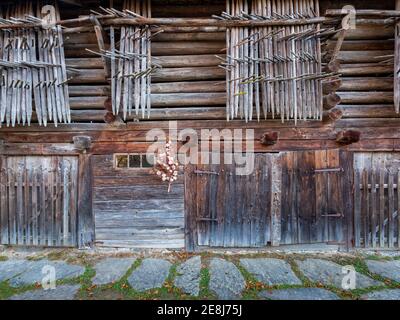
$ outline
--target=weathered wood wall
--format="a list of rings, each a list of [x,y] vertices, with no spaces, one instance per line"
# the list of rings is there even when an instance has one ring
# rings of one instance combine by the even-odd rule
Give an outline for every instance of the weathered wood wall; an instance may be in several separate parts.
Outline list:
[[[93,195],[96,241],[96,246],[113,247],[168,248],[184,248],[184,191],[182,177],[178,183],[174,184],[170,193],[168,193],[168,185],[162,184],[158,178],[149,172],[149,169],[113,169],[113,156],[95,156],[92,160],[94,181],[93,188]]]
[[[14,245],[58,247],[72,247],[77,245],[77,214],[78,192],[78,157],[32,157],[28,156],[12,157],[0,156],[0,244],[7,245]]]
[[[354,215],[355,237],[355,247],[390,248],[396,248],[400,247],[400,220],[399,216],[400,202],[400,153],[357,153],[355,156],[354,167],[355,173],[354,200],[355,208]]]
[[[282,169],[282,185],[286,186],[282,190],[282,227],[281,244],[297,244],[324,243],[339,244],[347,247],[352,239],[352,221],[353,211],[351,205],[352,175],[352,169],[353,163],[352,154],[335,150],[322,150],[320,151],[292,152],[283,154]]]
[[[189,165],[185,170],[185,193],[186,237],[186,248],[191,249],[198,247],[257,247],[261,248],[271,244],[279,245],[280,235],[280,215],[281,185],[280,154],[255,154],[254,170],[248,175],[237,175],[237,165],[218,164],[208,165]]]

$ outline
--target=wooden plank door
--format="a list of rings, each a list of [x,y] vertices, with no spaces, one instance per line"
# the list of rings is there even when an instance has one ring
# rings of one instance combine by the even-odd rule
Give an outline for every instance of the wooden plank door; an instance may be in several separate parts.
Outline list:
[[[353,173],[352,166],[352,154],[336,150],[320,150],[318,151],[290,152],[284,154],[282,158],[282,200],[282,223],[281,244],[303,244],[322,243],[337,244],[349,246],[352,238],[352,219],[353,215],[352,202]]]
[[[400,157],[400,153],[392,152],[361,152],[355,154],[354,160],[355,190],[354,195],[355,209],[354,222],[355,246],[367,248],[385,248],[396,249],[400,248]]]
[[[2,156],[0,170],[0,243],[10,245],[58,247],[68,247],[76,245],[77,207],[77,181],[78,161],[77,157],[52,156],[46,157],[23,156],[17,157],[12,156],[8,157]]]
[[[191,250],[193,246],[208,247],[263,247],[273,240],[279,238],[280,228],[280,179],[273,179],[280,173],[277,160],[279,154],[260,154],[255,156],[254,171],[249,175],[236,175],[236,165],[191,165],[186,168],[185,181],[186,234],[187,232],[186,247]],[[272,224],[273,217],[277,223]]]

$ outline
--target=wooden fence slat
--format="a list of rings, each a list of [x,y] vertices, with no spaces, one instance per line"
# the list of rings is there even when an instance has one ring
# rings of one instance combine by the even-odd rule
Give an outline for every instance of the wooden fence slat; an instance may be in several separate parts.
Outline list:
[[[24,212],[23,207],[24,209],[23,196],[23,168],[19,167],[17,172],[16,174],[17,178],[16,181],[17,187],[16,185],[17,192],[15,201],[16,201],[17,226],[17,244],[19,245],[23,245],[24,243],[23,231],[24,221]]]
[[[47,168],[41,166],[41,171],[39,176],[40,182],[40,189],[41,191],[40,196],[41,194],[40,201],[40,208],[39,223],[38,227],[39,241],[40,245],[45,246],[46,244],[46,219],[47,211],[48,211],[46,207],[47,201],[46,180],[47,172]]]
[[[1,243],[6,245],[9,244],[9,228],[7,198],[7,192],[8,188],[7,183],[7,171],[5,163],[7,158],[0,156],[0,163],[1,161],[0,170],[0,227],[1,239]]]
[[[379,172],[379,222],[379,246],[383,248],[384,246],[385,248],[385,229],[384,225],[385,215],[385,187],[384,189],[385,181],[385,171],[386,170],[382,169]]]
[[[38,177],[40,172],[39,169],[33,169],[32,180],[33,189],[32,190],[32,209],[33,207],[32,214],[32,244],[34,245],[38,245],[38,216],[39,212],[38,208],[39,204],[39,199],[40,191],[38,194]]]
[[[57,166],[55,169],[56,179],[56,183],[55,187],[56,187],[55,209],[55,218],[56,242],[56,246],[61,246],[62,238],[62,206],[61,201],[62,197],[61,196],[62,192],[61,179],[61,170],[59,166],[59,161],[57,161]]]
[[[397,210],[398,214],[397,219],[398,223],[397,224],[397,245],[400,249],[400,186],[400,168],[397,172]]]
[[[12,245],[16,245],[17,243],[17,229],[16,220],[15,199],[15,176],[14,171],[11,167],[8,171],[8,187],[9,191],[8,193],[9,213],[9,217],[10,239],[10,244]]]
[[[69,183],[69,171],[68,167],[65,167],[65,162],[63,162],[62,175],[63,173],[63,195],[62,199],[63,205],[63,224],[62,228],[63,232],[63,244],[68,246],[69,242],[69,201],[70,197],[68,185]]]
[[[71,246],[75,245],[76,241],[77,223],[77,205],[76,207],[77,201],[77,184],[76,180],[77,174],[77,162],[73,161],[71,165],[70,180],[70,192],[71,196],[70,203],[70,220],[71,242]]]
[[[377,226],[376,211],[377,211],[376,204],[377,191],[376,186],[376,173],[375,169],[372,169],[371,176],[371,181],[372,189],[371,196],[371,214],[372,212],[370,230],[371,234],[372,248],[376,248],[377,244],[376,233],[376,224]]]
[[[370,195],[368,187],[369,179],[368,181],[369,175],[368,170],[364,168],[363,173],[363,182],[362,180],[363,188],[362,206],[363,216],[363,227],[364,247],[366,248],[370,246],[371,240],[369,235],[370,215]]]
[[[25,244],[28,245],[30,244],[31,226],[31,219],[32,205],[30,196],[31,194],[31,170],[25,164],[24,185],[24,200],[25,206],[24,204],[25,216]]]
[[[394,246],[394,232],[393,215],[395,211],[394,206],[394,174],[392,170],[389,170],[388,181],[388,233],[388,244],[389,248],[393,248]]]
[[[360,171],[356,170],[358,171],[355,171],[355,175],[354,206],[354,232],[355,246],[357,247],[361,247],[361,233],[362,221],[361,223],[362,218],[361,217],[362,199],[360,187],[359,188],[361,181],[360,176]]]
[[[281,241],[281,203],[282,181],[282,170],[280,158],[273,156],[270,167],[272,172],[271,183],[271,189],[269,193],[271,194],[271,214],[270,212],[271,220],[271,246],[279,246]]]

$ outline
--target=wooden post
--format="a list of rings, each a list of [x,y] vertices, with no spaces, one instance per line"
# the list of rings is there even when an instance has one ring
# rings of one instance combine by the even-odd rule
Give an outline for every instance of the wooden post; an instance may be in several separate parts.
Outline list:
[[[271,160],[271,245],[274,247],[279,246],[281,241],[281,202],[282,180],[282,175],[281,156],[276,156],[272,155]]]
[[[96,36],[100,52],[100,53],[104,53],[104,51],[109,49],[109,45],[104,40],[108,38],[102,26],[98,20],[94,15],[90,16],[92,22],[94,25],[95,34]],[[109,59],[103,56],[102,57],[104,65],[104,70],[107,78],[108,80],[111,76],[111,64]]]
[[[349,250],[354,246],[354,219],[353,221],[354,213],[354,176],[353,172],[354,168],[354,155],[352,152],[340,151],[340,164],[344,171],[341,181],[342,189],[342,201],[343,211],[345,222],[344,230],[345,234],[346,242],[346,249]]]
[[[77,149],[81,151],[79,158],[78,183],[78,244],[79,248],[83,249],[92,247],[94,243],[94,219],[92,207],[92,179],[91,156],[87,152],[91,145],[91,140],[89,137],[79,136],[74,138],[74,143]]]
[[[400,113],[400,22],[398,22],[395,26],[395,50],[394,71],[394,98],[395,108],[397,113]],[[396,0],[396,10],[400,10],[400,0]]]
[[[193,252],[196,250],[197,240],[197,224],[196,215],[195,204],[197,197],[191,194],[193,187],[196,183],[196,180],[193,181],[193,174],[195,169],[196,169],[194,165],[188,165],[185,169],[185,222],[185,248],[187,252]]]

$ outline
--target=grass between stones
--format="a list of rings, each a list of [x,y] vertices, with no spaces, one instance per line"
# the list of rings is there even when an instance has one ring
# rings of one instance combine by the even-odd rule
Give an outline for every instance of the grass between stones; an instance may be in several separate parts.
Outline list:
[[[4,256],[0,256],[0,262],[3,262],[8,260],[8,257]]]
[[[373,260],[387,261],[393,259],[375,255],[364,256],[360,255],[344,255],[320,256],[304,254],[293,254],[285,255],[277,253],[269,254],[252,254],[232,255],[204,252],[200,254],[202,258],[202,265],[200,273],[200,292],[198,297],[192,297],[185,294],[179,289],[174,286],[174,280],[178,275],[177,266],[191,256],[172,255],[174,262],[167,278],[162,287],[144,292],[138,292],[129,285],[128,280],[133,271],[141,265],[143,258],[138,258],[124,276],[118,282],[100,286],[93,285],[92,280],[96,273],[85,253],[75,255],[73,259],[66,257],[64,251],[58,251],[45,256],[33,256],[29,259],[34,261],[46,258],[50,260],[61,260],[66,259],[70,263],[79,263],[86,266],[85,274],[77,278],[57,281],[57,285],[74,285],[79,284],[81,287],[76,298],[84,300],[156,300],[160,299],[171,300],[203,300],[216,299],[215,295],[209,289],[210,280],[209,261],[215,257],[225,259],[234,263],[243,276],[246,282],[246,287],[242,296],[242,300],[258,300],[260,292],[265,290],[269,291],[282,289],[307,288],[322,288],[333,292],[343,299],[357,300],[363,295],[374,291],[386,289],[400,289],[400,283],[392,281],[370,272],[365,262],[366,259]],[[307,258],[318,258],[334,262],[344,266],[353,265],[356,271],[373,279],[382,282],[382,286],[346,291],[334,287],[312,282],[302,274],[294,260],[302,260]],[[289,263],[296,276],[302,281],[302,285],[288,285],[268,286],[260,282],[240,264],[240,258],[275,258],[282,259]],[[40,289],[39,284],[17,288],[13,288],[6,282],[0,282],[0,300],[8,299],[12,296],[31,290]],[[0,261],[4,261],[0,255]]]

